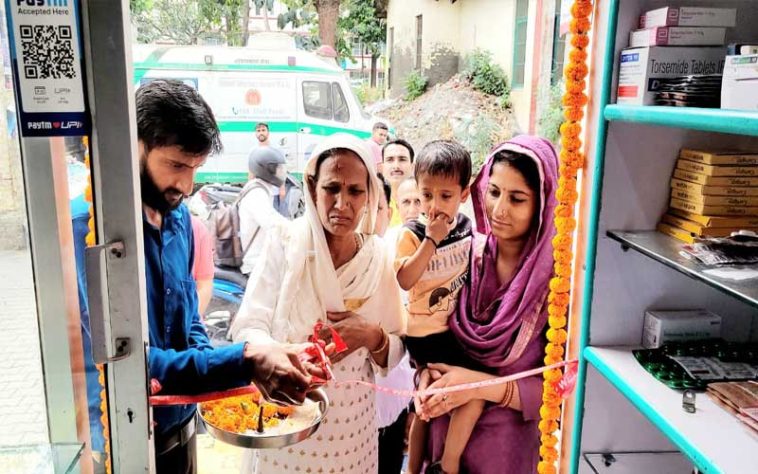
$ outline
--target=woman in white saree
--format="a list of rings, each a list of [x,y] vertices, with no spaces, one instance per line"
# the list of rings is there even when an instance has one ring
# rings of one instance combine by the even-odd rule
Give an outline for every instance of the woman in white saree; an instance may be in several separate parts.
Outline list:
[[[375,373],[382,373],[399,362],[405,352],[400,337],[405,328],[399,290],[386,247],[373,232],[381,190],[375,174],[373,160],[361,141],[347,134],[336,134],[324,140],[313,152],[305,170],[306,212],[303,217],[270,231],[261,260],[251,275],[241,308],[231,328],[235,341],[247,341],[252,344],[299,343],[306,342],[317,321],[322,320],[331,325],[347,343],[349,350],[333,357],[333,371],[338,382],[357,380],[373,382]],[[252,472],[256,474],[317,473],[363,473],[374,474],[378,472],[377,436],[374,392],[365,386],[351,383],[336,385],[332,382],[325,387],[330,399],[329,411],[317,433],[306,441],[281,450],[261,450],[253,454]],[[328,334],[321,335],[329,342]]]

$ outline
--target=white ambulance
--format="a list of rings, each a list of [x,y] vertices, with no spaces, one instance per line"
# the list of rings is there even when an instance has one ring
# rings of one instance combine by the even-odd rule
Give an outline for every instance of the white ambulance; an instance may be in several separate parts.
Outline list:
[[[350,87],[347,76],[334,60],[296,49],[294,39],[279,33],[252,36],[249,47],[134,45],[133,52],[135,88],[160,77],[180,80],[197,89],[212,108],[220,129],[224,150],[222,154],[210,158],[196,175],[196,183],[239,183],[247,181],[247,156],[257,144],[254,132],[256,123],[266,122],[270,129],[270,143],[285,154],[290,172],[300,177],[312,149],[325,136],[338,132],[346,132],[367,139],[377,119],[365,113]]]

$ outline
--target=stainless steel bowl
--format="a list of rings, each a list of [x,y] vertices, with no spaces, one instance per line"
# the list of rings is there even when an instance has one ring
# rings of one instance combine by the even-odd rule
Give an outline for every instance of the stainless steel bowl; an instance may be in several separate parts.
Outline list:
[[[210,423],[203,417],[200,405],[197,408],[198,414],[209,434],[214,438],[226,443],[243,448],[258,449],[272,449],[285,447],[299,442],[308,438],[316,432],[325,416],[329,403],[327,395],[323,389],[319,388],[309,393],[308,398],[318,403],[320,413],[313,424],[302,430],[285,434],[249,433],[242,434],[224,430]]]

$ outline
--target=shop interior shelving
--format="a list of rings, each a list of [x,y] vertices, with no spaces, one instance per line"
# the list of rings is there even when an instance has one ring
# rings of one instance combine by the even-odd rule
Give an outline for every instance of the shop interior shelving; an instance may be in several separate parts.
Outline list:
[[[699,280],[758,308],[758,282],[753,279],[736,281],[712,276],[706,272],[710,269],[680,254],[681,242],[667,235],[654,231],[639,231],[635,232],[615,231],[609,231],[607,235],[621,244],[622,248],[628,248],[638,252],[693,278]]]
[[[702,473],[758,473],[758,438],[703,393],[698,393],[696,414],[686,413],[682,407],[682,393],[657,382],[635,359],[631,350],[640,347],[644,314],[647,309],[682,309],[705,308],[722,316],[722,337],[737,342],[758,341],[758,280],[731,281],[705,273],[705,268],[679,255],[681,243],[655,231],[657,222],[668,207],[671,174],[680,148],[737,149],[758,150],[758,112],[699,108],[616,105],[615,100],[619,53],[626,47],[628,35],[643,11],[671,5],[734,7],[739,10],[737,27],[728,30],[727,42],[749,37],[758,40],[754,25],[758,23],[758,1],[736,0],[703,1],[611,0],[601,10],[605,16],[594,20],[600,32],[606,34],[602,86],[592,91],[595,122],[588,123],[594,145],[587,177],[592,184],[582,318],[580,350],[583,359],[575,413],[581,428],[573,433],[572,473],[596,473],[601,453],[623,453],[625,465],[647,466],[631,472],[607,467],[607,472],[691,473],[694,466]],[[670,451],[680,452],[681,456],[660,455]]]
[[[632,122],[705,131],[758,136],[758,116],[748,111],[681,107],[613,105],[605,106],[604,114],[605,120]]]

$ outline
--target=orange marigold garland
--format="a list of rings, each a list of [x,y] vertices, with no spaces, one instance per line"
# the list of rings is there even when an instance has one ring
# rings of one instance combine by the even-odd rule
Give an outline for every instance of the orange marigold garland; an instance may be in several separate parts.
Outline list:
[[[568,337],[566,330],[573,257],[572,253],[573,233],[576,227],[574,208],[578,197],[576,176],[578,171],[584,164],[581,135],[581,122],[588,99],[585,92],[588,69],[587,61],[589,40],[588,33],[591,26],[590,18],[593,9],[592,0],[574,0],[571,10],[569,63],[565,69],[566,89],[563,99],[565,121],[561,126],[561,145],[558,189],[556,193],[558,205],[555,211],[556,236],[553,240],[554,276],[550,282],[550,293],[548,299],[548,327],[544,363],[549,366],[563,360],[565,353],[564,346]],[[558,439],[553,433],[558,430],[562,400],[555,387],[562,376],[561,369],[553,369],[543,373],[543,403],[540,409],[541,420],[539,424],[541,435],[539,474],[553,474],[557,472],[556,463],[558,459]]]
[[[101,415],[100,419],[103,427],[103,433],[105,453],[105,469],[107,474],[111,474],[110,438],[109,433],[109,424],[107,402],[107,398],[105,388],[105,379],[104,366],[101,364],[95,364],[98,371],[98,382],[102,388],[100,392],[100,407]],[[94,211],[92,193],[91,174],[88,174],[86,187],[84,193],[85,200],[89,203],[89,214],[88,227],[89,231],[85,239],[87,247],[95,246],[96,242]],[[87,170],[90,171],[90,161],[88,137],[83,138],[85,150],[85,165]]]

